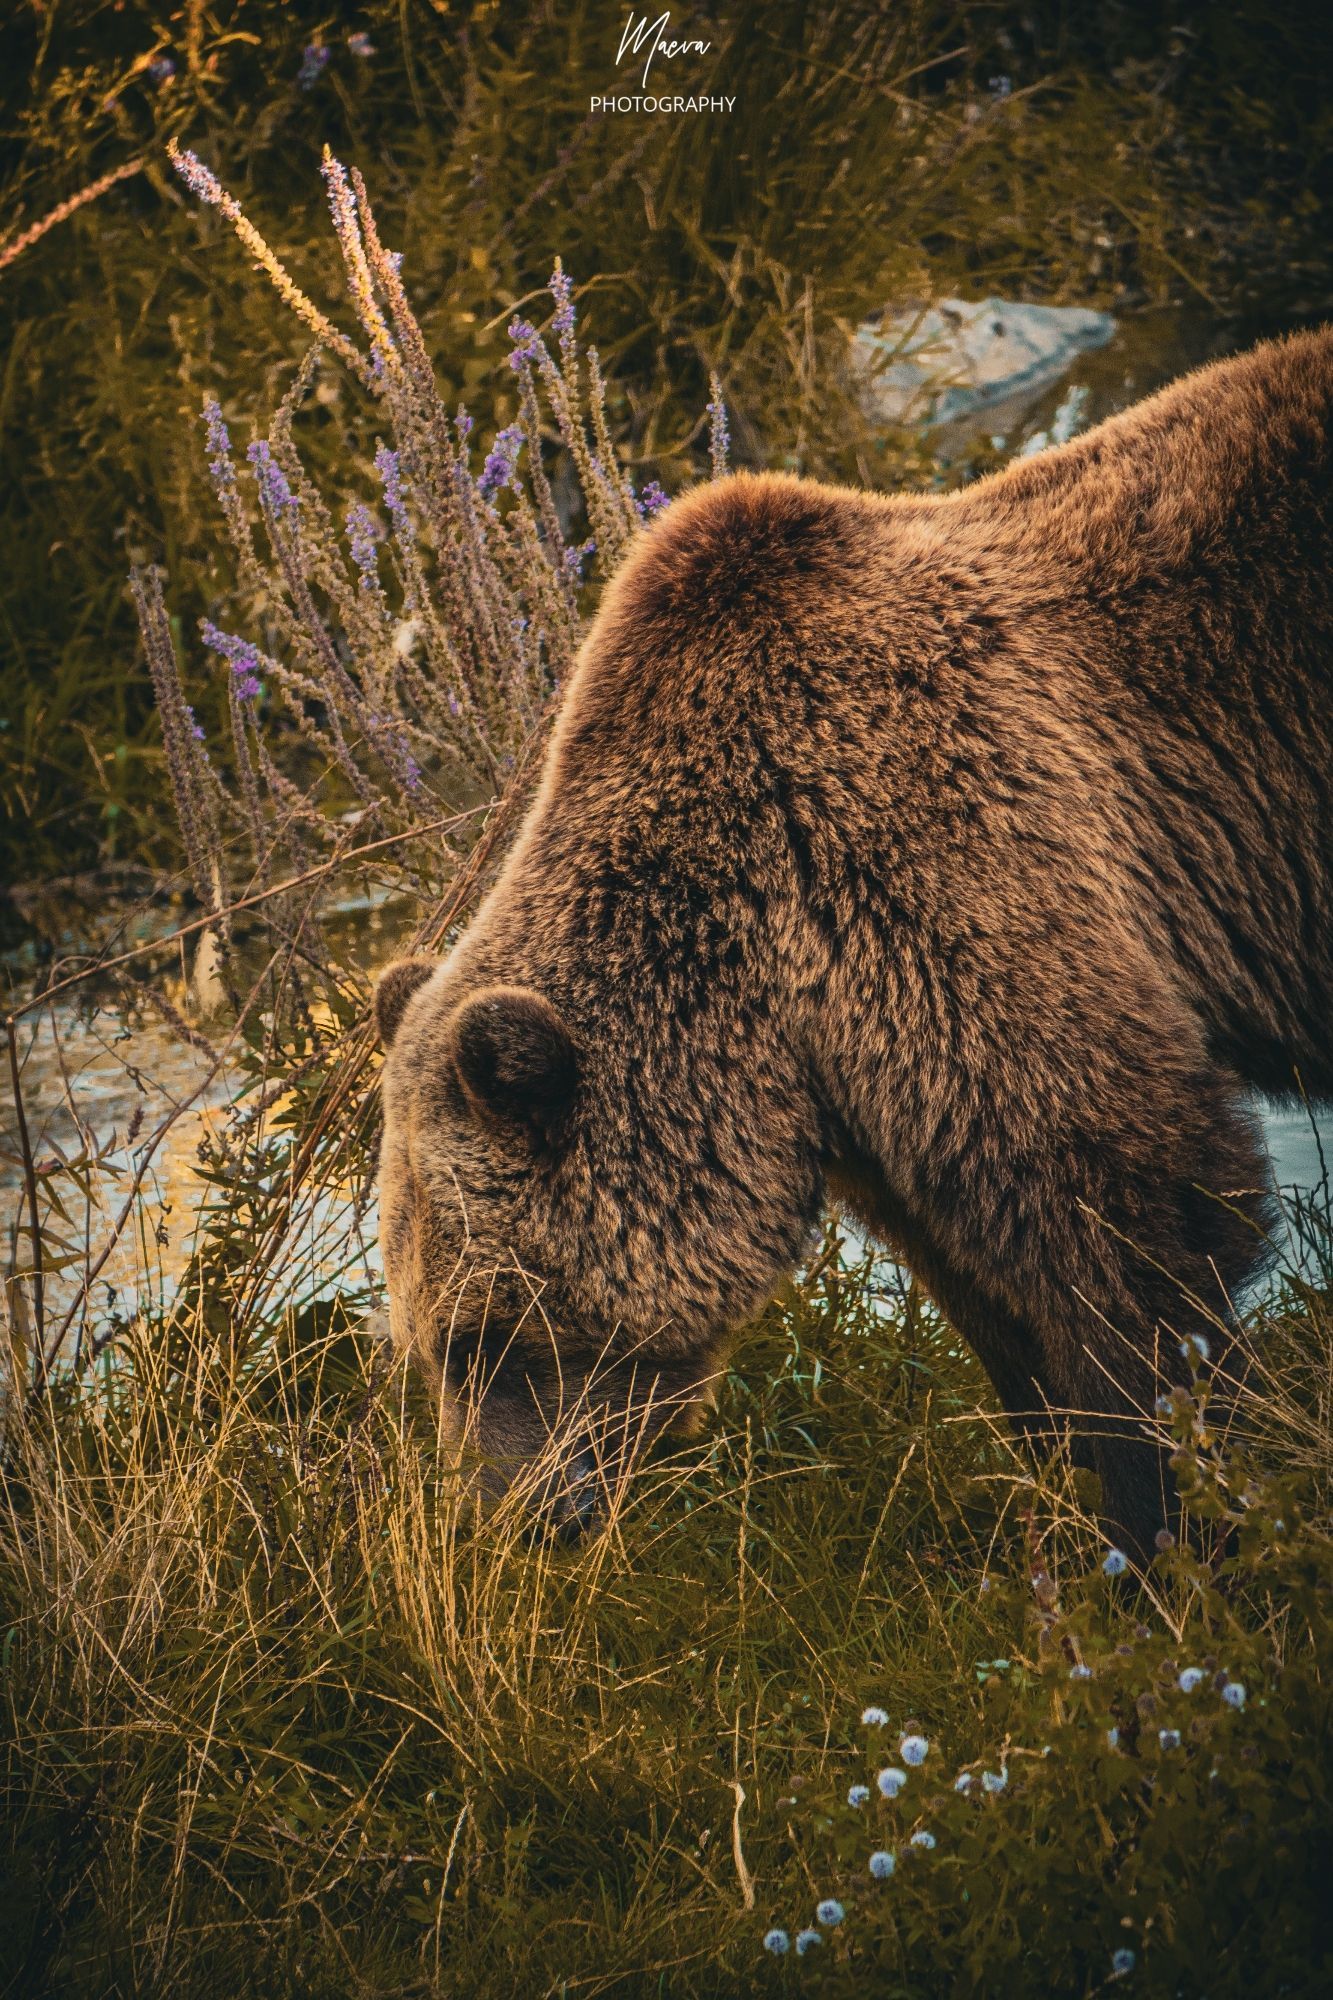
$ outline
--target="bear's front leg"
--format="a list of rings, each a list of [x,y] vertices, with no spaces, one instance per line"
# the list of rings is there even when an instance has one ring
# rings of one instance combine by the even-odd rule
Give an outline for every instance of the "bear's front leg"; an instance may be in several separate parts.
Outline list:
[[[1234,1079],[1214,1067],[1162,1062],[1124,1079],[1125,1091],[1084,1108],[1093,1115],[1054,1122],[1035,1145],[1007,1147],[1003,1122],[973,1132],[972,1163],[957,1160],[952,1175],[952,1260],[1001,1304],[977,1342],[1006,1402],[1029,1375],[1068,1422],[1101,1479],[1103,1513],[1108,1532],[1143,1560],[1151,1557],[1157,1532],[1174,1524],[1178,1507],[1155,1416],[1156,1400],[1170,1385],[1189,1382],[1202,1353],[1224,1367],[1231,1338],[1231,1307],[1264,1261],[1267,1170],[1255,1122]],[[1034,1346],[1030,1363],[1023,1358],[1018,1336],[1026,1329]]]

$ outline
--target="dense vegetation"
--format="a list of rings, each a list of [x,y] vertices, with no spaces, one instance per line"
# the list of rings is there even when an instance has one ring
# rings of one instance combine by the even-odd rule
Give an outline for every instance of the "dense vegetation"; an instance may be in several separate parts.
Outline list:
[[[170,861],[160,814],[160,746],[124,583],[131,558],[165,560],[187,629],[218,593],[211,501],[193,440],[201,391],[215,389],[241,428],[272,406],[299,352],[299,334],[279,316],[256,311],[244,255],[183,199],[162,158],[168,135],[192,146],[238,195],[309,293],[328,305],[336,291],[316,172],[323,143],[367,173],[388,240],[405,250],[430,350],[446,389],[504,420],[504,324],[563,256],[616,385],[612,419],[634,462],[672,488],[699,463],[704,384],[717,367],[736,415],[737,454],[874,480],[931,476],[917,445],[866,437],[839,378],[845,330],[882,303],[958,289],[1134,308],[1185,296],[1273,325],[1329,309],[1329,28],[1319,9],[1269,5],[992,6],[969,0],[840,0],[816,10],[748,3],[690,13],[689,30],[712,38],[706,81],[737,98],[732,115],[682,120],[589,117],[589,95],[610,88],[625,9],[609,0],[569,4],[372,0],[353,14],[311,1],[191,0],[168,17],[144,0],[17,0],[0,28],[2,258],[21,232],[109,170],[143,166],[0,268],[0,524],[7,556],[0,588],[0,879],[24,882],[97,864]],[[347,443],[330,424],[325,464],[347,463]]]
[[[313,6],[188,5],[166,27],[132,4],[31,7],[8,181],[23,226],[129,155],[145,165],[2,265],[7,307],[3,792],[22,875],[118,863],[177,873],[185,946],[146,939],[112,968],[62,959],[13,1029],[19,1205],[5,1243],[0,1478],[0,1993],[69,1995],[732,1994],[804,1987],[894,1995],[1315,1995],[1333,1978],[1330,1444],[1333,1411],[1327,1185],[1291,1222],[1304,1259],[1248,1321],[1257,1360],[1234,1423],[1219,1436],[1208,1378],[1144,1419],[1172,1432],[1193,1535],[1137,1578],[1099,1536],[1086,1476],[1017,1454],[976,1365],[912,1287],[831,1239],[742,1342],[708,1433],[617,1492],[601,1533],[560,1548],[515,1505],[477,1520],[418,1394],[371,1336],[376,1057],[367,1014],[371,913],[389,895],[405,942],[436,951],[463,921],[526,796],[569,659],[604,576],[680,483],[736,456],[881,481],[943,476],[920,438],[869,436],[841,373],[846,330],[873,304],[957,286],[1140,307],[1195,289],[1223,310],[1287,323],[1328,306],[1317,55],[1278,11],[927,7],[739,8],[711,25],[738,109],[727,126],[614,126],[582,115],[610,69],[621,9],[372,4],[336,27]],[[27,1081],[31,1024],[56,1030],[85,991],[178,1037],[232,1101],[205,1117],[180,1093],[111,1132],[90,1113],[59,1148]],[[153,1177],[184,1131],[185,1232]],[[359,949],[346,952],[323,920],[333,900],[358,898]]]

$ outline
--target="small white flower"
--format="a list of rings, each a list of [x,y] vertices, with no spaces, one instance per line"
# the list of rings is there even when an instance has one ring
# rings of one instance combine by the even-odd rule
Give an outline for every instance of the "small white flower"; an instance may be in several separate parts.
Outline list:
[[[845,1916],[845,1909],[841,1902],[834,1898],[826,1898],[817,1905],[816,1920],[822,1926],[831,1928],[841,1924]]]
[[[896,1856],[891,1850],[876,1850],[869,1858],[869,1872],[875,1880],[886,1880],[894,1874],[896,1866]]]
[[[1110,1578],[1117,1577],[1124,1574],[1128,1567],[1128,1560],[1125,1554],[1117,1548],[1112,1548],[1108,1552],[1102,1564],[1102,1568],[1105,1575]]]
[[[1223,1701],[1236,1710],[1240,1710],[1244,1708],[1246,1700],[1246,1689],[1243,1683],[1236,1681],[1228,1681],[1221,1691]]]
[[[881,1707],[872,1704],[863,1709],[861,1716],[861,1722],[864,1727],[882,1728],[887,1726],[889,1719],[887,1712]]]
[[[983,1790],[990,1794],[997,1794],[1003,1792],[1007,1786],[1008,1780],[1007,1770],[995,1772],[987,1770],[982,1773],[982,1782]]]
[[[897,1797],[907,1782],[907,1773],[898,1767],[885,1767],[878,1774],[876,1783],[882,1796],[891,1800]]]
[[[923,1764],[929,1750],[929,1741],[919,1734],[912,1733],[903,1736],[899,1748],[904,1764],[915,1768]]]
[[[910,1836],[910,1844],[923,1849],[934,1849],[936,1845],[936,1837],[927,1830],[922,1829],[915,1832]]]
[[[974,1782],[974,1774],[968,1771],[961,1771],[954,1781],[954,1792],[965,1794],[969,1792]]]
[[[788,1951],[790,1942],[787,1932],[780,1928],[774,1928],[767,1932],[763,1941],[764,1949],[774,1956],[782,1956]]]
[[[795,1949],[798,1955],[804,1956],[810,1950],[821,1945],[823,1941],[820,1932],[815,1929],[809,1928],[801,1931],[797,1934],[795,1941]]]
[[[1205,1671],[1197,1667],[1189,1667],[1181,1671],[1178,1677],[1178,1686],[1181,1692],[1189,1694],[1199,1687],[1206,1677]]]
[[[865,1784],[856,1783],[850,1787],[847,1796],[847,1804],[855,1809],[863,1806],[869,1801],[870,1795],[869,1789]]]

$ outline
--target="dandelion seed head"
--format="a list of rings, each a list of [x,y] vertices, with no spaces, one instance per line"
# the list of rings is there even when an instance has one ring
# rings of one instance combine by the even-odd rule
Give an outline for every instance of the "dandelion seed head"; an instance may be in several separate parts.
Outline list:
[[[1111,1967],[1113,1976],[1119,1978],[1125,1977],[1133,1970],[1136,1963],[1136,1954],[1132,1948],[1120,1947],[1112,1954]]]
[[[896,1867],[896,1854],[889,1850],[877,1850],[870,1855],[868,1865],[871,1876],[877,1880],[887,1880],[894,1874]]]
[[[816,1909],[816,1920],[823,1927],[832,1928],[841,1924],[846,1916],[843,1904],[835,1898],[827,1898],[820,1901]]]
[[[912,1768],[917,1768],[923,1764],[929,1751],[929,1742],[924,1736],[914,1733],[908,1733],[901,1738],[899,1748],[904,1764]]]
[[[1103,1561],[1102,1567],[1104,1574],[1110,1578],[1118,1577],[1124,1574],[1128,1567],[1128,1560],[1124,1552],[1115,1547],[1108,1551]]]
[[[766,1951],[775,1956],[781,1956],[786,1954],[789,1948],[790,1941],[787,1932],[780,1928],[773,1928],[766,1933],[763,1940],[763,1947]]]
[[[1181,1692],[1189,1694],[1196,1690],[1207,1677],[1205,1671],[1198,1667],[1187,1667],[1179,1674],[1177,1684]]]
[[[804,1956],[812,1949],[822,1945],[823,1940],[821,1934],[817,1929],[808,1928],[798,1932],[795,1941],[795,1949],[798,1956]]]
[[[892,1800],[896,1798],[907,1783],[907,1772],[897,1767],[886,1767],[878,1773],[876,1782],[882,1797]]]
[[[847,1802],[850,1807],[859,1808],[865,1805],[869,1800],[871,1795],[868,1787],[860,1782],[851,1786],[847,1794]]]
[[[1221,1691],[1221,1697],[1224,1703],[1236,1710],[1240,1710],[1245,1707],[1247,1692],[1244,1684],[1238,1681],[1228,1681]]]
[[[860,1720],[863,1727],[883,1728],[887,1726],[889,1718],[887,1712],[881,1707],[872,1704],[863,1709]]]
[[[910,1845],[926,1850],[932,1850],[937,1846],[936,1837],[926,1829],[919,1829],[910,1836]]]

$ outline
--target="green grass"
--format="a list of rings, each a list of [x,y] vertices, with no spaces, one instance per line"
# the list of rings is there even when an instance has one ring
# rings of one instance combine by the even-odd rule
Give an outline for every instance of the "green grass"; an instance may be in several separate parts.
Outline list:
[[[1323,1884],[1332,1855],[1328,1441],[1312,1387],[1333,1346],[1318,1295],[1291,1296],[1276,1333],[1266,1441],[1248,1470],[1231,1449],[1220,1494],[1206,1434],[1195,1512],[1244,1518],[1221,1579],[1177,1551],[1143,1585],[1106,1583],[1087,1498],[1059,1463],[1039,1475],[1012,1450],[976,1367],[914,1293],[877,1311],[870,1275],[828,1268],[776,1302],[743,1346],[708,1435],[622,1492],[604,1531],[574,1550],[552,1546],[511,1511],[478,1524],[451,1478],[413,1389],[370,1382],[370,1346],[333,1323],[320,1340],[276,1338],[230,1369],[202,1323],[128,1334],[112,1367],[8,1434],[0,1529],[0,1684],[8,1807],[0,1962],[11,1994],[719,1994],[812,1989],[896,1994],[1088,1994],[1105,1989],[1115,1949],[1136,1951],[1132,1992],[1222,1996],[1326,1991],[1333,1941]],[[846,1806],[848,1783],[873,1779],[910,1720],[932,1747],[896,1805]],[[760,1942],[771,1923],[796,1932],[831,1893],[848,1911],[815,1960],[769,1961]],[[961,1767],[1008,1773],[1003,1794],[962,1797],[952,1783]],[[872,1885],[865,1860],[881,1844],[899,1854],[895,1879]],[[1243,1711],[1221,1700],[1220,1675],[1245,1684]],[[868,1702],[888,1710],[886,1732],[859,1726]],[[906,1845],[916,1824],[935,1830],[933,1854]],[[1185,1664],[1206,1667],[1200,1690],[1175,1687]]]

